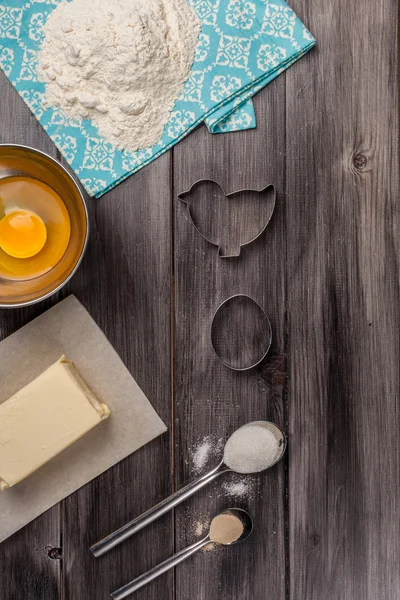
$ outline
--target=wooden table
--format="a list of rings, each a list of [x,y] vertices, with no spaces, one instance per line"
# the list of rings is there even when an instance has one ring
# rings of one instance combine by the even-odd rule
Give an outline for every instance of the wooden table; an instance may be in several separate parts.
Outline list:
[[[212,136],[202,126],[177,146],[101,199],[88,201],[93,234],[81,270],[59,295],[30,309],[0,312],[0,331],[2,339],[70,293],[75,293],[105,332],[165,422],[170,431],[59,504],[0,546],[0,600],[108,600],[110,591],[194,540],[193,523],[197,514],[211,515],[229,502],[221,492],[221,481],[101,559],[92,558],[88,545],[194,478],[187,457],[198,440],[211,433],[225,438],[238,424],[261,418],[274,420],[289,432],[289,448],[284,462],[256,480],[252,498],[236,503],[252,512],[256,530],[246,545],[217,554],[197,556],[137,594],[137,600],[400,600],[399,324],[399,238],[398,3],[394,0],[294,0],[293,7],[318,39],[318,46],[255,98],[258,125],[256,131]],[[273,181],[278,189],[277,209],[265,234],[236,260],[222,260],[194,229],[176,195],[202,177],[213,177],[229,191],[242,187],[260,188]],[[273,347],[265,363],[249,373],[233,373],[217,362],[210,347],[208,331],[213,310],[225,298],[238,291],[253,296],[265,307],[273,325]],[[57,156],[56,149],[5,78],[1,76],[0,141],[32,145]]]

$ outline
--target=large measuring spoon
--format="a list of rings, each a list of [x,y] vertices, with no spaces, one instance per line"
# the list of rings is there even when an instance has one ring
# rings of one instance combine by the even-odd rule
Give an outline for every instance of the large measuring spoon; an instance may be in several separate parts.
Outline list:
[[[115,591],[111,593],[111,597],[115,600],[122,600],[131,594],[169,570],[182,562],[208,544],[213,543],[217,543],[210,537],[210,531],[207,537],[182,550],[137,578]],[[253,528],[252,520],[249,514],[245,511],[241,509],[232,508],[224,511],[219,515],[230,514],[240,519],[243,526],[243,531],[237,540],[230,542],[219,542],[219,544],[229,546],[243,541],[249,537]]]
[[[238,472],[226,465],[223,459],[218,466],[208,473],[184,487],[141,515],[107,536],[89,548],[95,557],[99,557],[118,545],[181,503],[224,473],[231,472]],[[256,421],[247,424],[234,432],[225,445],[225,450],[230,442],[237,433],[245,428],[250,427],[254,425],[264,427],[270,431],[275,437],[277,444],[277,451],[273,461],[269,463],[265,469],[259,469],[259,472],[276,464],[282,457],[285,451],[287,441],[284,433],[276,424],[266,421]]]

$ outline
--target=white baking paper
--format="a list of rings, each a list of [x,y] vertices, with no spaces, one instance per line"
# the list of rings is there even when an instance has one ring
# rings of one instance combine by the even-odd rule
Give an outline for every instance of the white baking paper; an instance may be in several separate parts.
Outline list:
[[[0,493],[0,542],[18,530],[70,494],[148,442],[166,431],[165,426],[111,345],[86,310],[74,296],[70,296],[0,343],[0,404],[39,375],[64,354],[71,359],[84,379],[97,396],[109,406],[111,415],[109,419],[101,423],[90,432],[22,482],[11,488]]]

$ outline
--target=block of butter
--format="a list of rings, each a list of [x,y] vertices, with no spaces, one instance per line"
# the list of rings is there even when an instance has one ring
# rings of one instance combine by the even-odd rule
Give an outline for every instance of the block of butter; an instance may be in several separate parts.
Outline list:
[[[63,356],[34,380],[6,401],[0,405],[0,489],[4,490],[11,487],[21,481],[77,440],[110,415],[108,407],[96,398],[81,377],[71,361]]]

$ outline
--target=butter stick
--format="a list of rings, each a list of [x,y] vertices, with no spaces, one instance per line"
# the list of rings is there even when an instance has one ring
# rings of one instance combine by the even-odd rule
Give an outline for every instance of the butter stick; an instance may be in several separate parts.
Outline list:
[[[13,486],[28,476],[76,441],[110,415],[108,407],[97,399],[83,380],[71,361],[62,356],[58,361],[9,399],[0,405],[0,490],[4,490]]]

